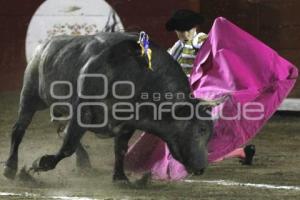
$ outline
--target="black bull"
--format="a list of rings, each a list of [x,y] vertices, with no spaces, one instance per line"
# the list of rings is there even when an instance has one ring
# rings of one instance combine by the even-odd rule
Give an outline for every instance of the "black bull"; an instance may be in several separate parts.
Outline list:
[[[35,171],[44,171],[54,169],[58,162],[76,152],[82,163],[89,163],[88,155],[81,145],[80,140],[86,131],[91,131],[97,134],[104,134],[115,137],[115,155],[114,180],[127,180],[123,167],[124,154],[127,150],[128,141],[136,129],[149,132],[159,137],[166,142],[173,156],[184,165],[189,172],[201,173],[207,164],[207,150],[206,145],[212,132],[212,120],[198,120],[195,115],[188,119],[179,120],[171,116],[171,111],[162,113],[159,119],[155,119],[155,112],[153,107],[165,104],[164,109],[170,108],[171,105],[185,102],[195,107],[199,101],[190,97],[190,87],[186,76],[179,65],[168,53],[151,42],[150,46],[152,53],[152,70],[148,66],[148,59],[141,55],[141,47],[137,44],[138,36],[134,34],[122,33],[102,33],[92,36],[64,36],[56,37],[42,45],[37,49],[25,72],[23,86],[20,99],[18,118],[12,130],[10,153],[5,166],[4,175],[11,179],[15,177],[18,166],[18,147],[35,112],[51,107],[55,115],[61,116],[68,115],[72,110],[73,114],[69,120],[63,144],[56,155],[46,155],[40,158],[34,167]],[[128,111],[131,105],[139,105],[139,111],[134,118],[124,120],[130,114],[119,111],[112,111],[117,107]],[[176,116],[190,116],[191,108],[182,104],[175,107]],[[156,93],[162,94],[162,98],[156,102],[151,98],[143,98],[146,93],[149,97]],[[197,108],[204,116],[209,117],[206,111],[207,106],[198,106]],[[56,103],[63,103],[70,105],[71,110],[66,110],[67,106],[53,106]],[[178,94],[184,94],[182,98],[174,98]],[[163,94],[173,95],[173,98],[168,98]],[[106,121],[105,126],[96,126]],[[140,106],[144,103],[151,104],[146,106]]]

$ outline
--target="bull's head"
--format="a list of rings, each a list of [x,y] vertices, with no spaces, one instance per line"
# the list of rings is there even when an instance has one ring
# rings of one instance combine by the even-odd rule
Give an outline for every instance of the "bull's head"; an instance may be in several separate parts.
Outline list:
[[[199,175],[203,173],[205,168],[208,164],[208,157],[207,144],[213,132],[213,123],[210,117],[210,112],[207,112],[211,107],[216,106],[225,101],[226,97],[212,101],[207,101],[201,100],[201,105],[204,105],[199,107],[202,117],[206,117],[206,120],[200,120],[197,118],[193,118],[192,120],[180,121],[175,121],[176,130],[172,136],[173,138],[169,140],[168,146],[174,158],[181,162],[185,166],[187,171],[194,174]]]
[[[212,121],[198,121],[195,120],[183,122],[178,123],[177,131],[174,134],[172,139],[167,142],[170,150],[173,157],[184,165],[186,169],[189,173],[202,174],[208,163],[207,158],[208,154],[207,149],[207,145],[208,141],[212,134]]]

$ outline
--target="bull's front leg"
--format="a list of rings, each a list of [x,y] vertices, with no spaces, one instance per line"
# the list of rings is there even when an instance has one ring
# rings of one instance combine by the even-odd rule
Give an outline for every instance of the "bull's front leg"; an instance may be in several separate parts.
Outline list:
[[[89,156],[87,152],[81,143],[80,144],[79,142],[78,147],[75,152],[76,154],[76,166],[81,170],[91,170],[92,167],[91,164]],[[66,135],[68,127],[68,123],[67,125],[64,123],[60,123],[59,121],[55,121],[58,125],[57,132],[60,137],[64,138]]]
[[[125,129],[127,130],[122,130],[115,138],[115,148],[114,146],[115,154],[115,164],[114,169],[113,180],[114,182],[119,181],[124,181],[128,182],[129,181],[124,171],[124,158],[128,148],[128,143],[130,139],[134,132],[134,129]]]
[[[84,135],[85,131],[82,127],[78,125],[77,120],[78,119],[74,118],[70,121],[70,124],[67,129],[66,135],[64,138],[62,146],[56,155],[45,155],[41,157],[34,161],[32,166],[32,170],[36,172],[41,171],[46,171],[54,169],[58,163],[60,161],[65,158],[70,156],[74,153],[78,146],[83,135]]]

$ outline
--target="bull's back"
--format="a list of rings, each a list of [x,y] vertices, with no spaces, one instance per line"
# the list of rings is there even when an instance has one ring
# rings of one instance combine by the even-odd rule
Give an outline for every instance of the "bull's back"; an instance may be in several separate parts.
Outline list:
[[[43,48],[40,54],[39,77],[40,78],[39,85],[39,93],[41,98],[49,105],[59,100],[51,93],[51,84],[53,87],[53,93],[57,96],[67,96],[70,92],[70,86],[72,87],[73,95],[66,101],[73,101],[77,96],[77,81],[81,70],[89,61],[91,59],[99,54],[108,47],[115,43],[128,38],[127,34],[117,33],[101,33],[97,35],[87,36],[62,36],[56,37],[49,41]]]

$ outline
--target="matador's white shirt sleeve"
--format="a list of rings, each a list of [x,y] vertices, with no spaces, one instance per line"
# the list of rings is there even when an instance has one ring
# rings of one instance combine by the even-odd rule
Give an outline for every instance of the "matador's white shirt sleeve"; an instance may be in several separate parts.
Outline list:
[[[199,49],[203,44],[206,39],[207,39],[208,35],[202,32],[201,32],[197,34],[193,39],[192,43],[194,48]]]

